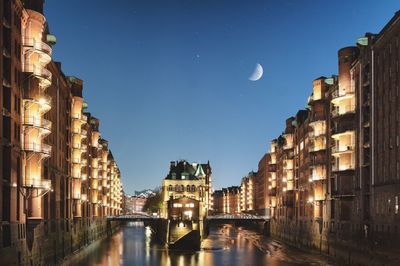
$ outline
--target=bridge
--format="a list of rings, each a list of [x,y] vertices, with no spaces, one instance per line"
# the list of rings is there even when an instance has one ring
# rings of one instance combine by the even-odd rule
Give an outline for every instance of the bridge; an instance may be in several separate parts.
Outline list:
[[[153,221],[161,219],[160,217],[156,216],[152,216],[145,213],[135,213],[131,214],[118,216],[109,216],[105,218],[109,221]]]
[[[207,215],[206,220],[211,221],[225,222],[240,221],[264,221],[264,222],[269,220],[269,217],[265,216],[261,216],[243,213],[239,214],[224,214],[208,216]],[[107,219],[109,221],[153,221],[161,219],[163,219],[157,216],[152,216],[145,213],[135,213],[126,215],[118,216],[108,216]]]
[[[234,221],[264,221],[264,222],[269,220],[269,217],[265,216],[261,216],[243,213],[239,214],[223,214],[211,216],[208,216],[206,219],[210,221],[218,221],[222,222],[227,221],[225,222]]]

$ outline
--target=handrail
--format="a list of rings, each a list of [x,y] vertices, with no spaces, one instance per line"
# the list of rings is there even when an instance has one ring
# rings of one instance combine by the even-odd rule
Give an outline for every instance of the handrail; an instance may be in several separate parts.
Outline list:
[[[36,50],[42,51],[43,52],[50,56],[52,55],[52,50],[51,46],[41,40],[37,40],[33,38],[23,38],[22,42],[23,46],[33,47]]]
[[[25,179],[23,185],[23,187],[27,187],[43,189],[51,189],[51,180],[47,180],[33,179]]]
[[[35,152],[42,153],[49,155],[51,155],[51,146],[47,144],[41,143],[43,144],[32,142],[25,142],[23,145],[24,150]]]
[[[354,145],[343,146],[345,147],[338,145],[340,146],[333,146],[332,149],[332,154],[335,153],[339,153],[349,151],[353,151],[354,149]]]
[[[23,72],[27,72],[32,73],[37,76],[39,76],[48,80],[51,81],[52,77],[52,73],[48,70],[42,66],[38,66],[33,64],[23,64]]]
[[[41,118],[34,116],[24,116],[23,121],[24,124],[26,125],[30,125],[43,128],[49,130],[51,130],[52,122],[43,118]]]
[[[356,94],[354,90],[347,91],[343,90],[336,89],[338,90],[334,90],[331,95],[332,95],[332,99],[334,99],[345,96],[350,95]]]
[[[334,117],[350,113],[354,113],[356,111],[355,106],[356,105],[345,105],[347,106],[337,107],[331,111],[333,112],[330,113],[332,114],[332,117]]]

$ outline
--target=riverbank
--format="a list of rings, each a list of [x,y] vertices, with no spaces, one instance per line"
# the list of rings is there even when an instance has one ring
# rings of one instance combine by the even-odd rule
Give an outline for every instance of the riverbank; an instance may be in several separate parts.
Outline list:
[[[43,222],[39,223],[36,227],[32,228],[30,233],[20,234],[20,226],[16,226],[14,234],[18,236],[9,247],[3,248],[0,251],[1,265],[56,265],[61,263],[69,256],[83,249],[98,240],[103,239],[109,235],[113,235],[119,227],[119,222],[109,222],[104,218],[96,218],[94,219],[88,219],[71,221],[67,220],[59,221]]]

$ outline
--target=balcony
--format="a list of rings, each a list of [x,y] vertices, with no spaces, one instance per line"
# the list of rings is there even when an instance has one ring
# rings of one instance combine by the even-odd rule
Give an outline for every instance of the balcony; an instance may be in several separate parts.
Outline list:
[[[81,113],[72,113],[71,116],[73,120],[78,120],[82,123],[86,123],[87,121],[87,116],[86,116]]]
[[[326,180],[326,176],[322,174],[312,173],[310,176],[309,180],[310,182],[321,181]]]
[[[331,95],[332,99],[331,102],[336,105],[338,105],[339,102],[346,99],[350,99],[356,96],[354,90],[350,91],[340,90],[334,90]]]
[[[352,145],[345,146],[341,145],[337,146],[332,147],[332,151],[331,152],[333,156],[338,156],[342,154],[345,154],[354,152],[354,146]]]
[[[39,117],[33,116],[24,116],[23,120],[23,124],[26,126],[29,126],[39,128],[49,132],[47,133],[50,133],[52,124],[52,122],[48,120]]]
[[[86,144],[82,144],[81,147],[81,151],[83,152],[87,152],[88,147],[87,146]]]
[[[44,63],[46,64],[50,62],[51,60],[52,52],[52,48],[47,44],[41,40],[37,40],[33,38],[24,38],[22,42],[22,45],[27,48],[33,51],[33,52],[37,52],[42,57],[42,61],[46,62]]]
[[[354,114],[356,112],[355,105],[345,105],[347,106],[342,106],[336,107],[333,109],[331,113],[333,118],[349,114]]]
[[[23,68],[23,72],[31,73],[35,76],[41,79],[41,81],[44,87],[47,87],[51,85],[52,77],[52,73],[48,70],[42,66],[38,66],[33,64],[24,64],[22,70]]]
[[[310,143],[308,147],[310,153],[315,152],[322,151],[326,149],[326,144],[324,143],[318,143],[320,144],[314,143]]]
[[[346,164],[334,163],[332,166],[332,170],[333,172],[350,171],[355,170],[355,165],[353,164]]]
[[[79,193],[73,193],[72,195],[72,199],[76,200],[80,200],[81,198],[81,194]]]
[[[52,150],[50,145],[42,143],[43,144],[31,142],[27,142],[23,144],[23,149],[27,152],[41,153],[42,155],[47,156],[45,157],[51,156],[51,150]]]
[[[75,164],[81,164],[81,158],[79,157],[73,157],[72,159],[72,163]]]
[[[80,135],[81,133],[81,128],[77,126],[76,126],[72,127],[71,133],[72,132],[73,134]]]
[[[285,169],[289,170],[293,169],[293,160],[291,159],[284,159],[283,162],[283,169]]]
[[[326,130],[313,130],[309,132],[309,138],[312,139],[319,137],[325,137],[326,132],[324,131]]]
[[[25,179],[25,182],[23,183],[23,187],[28,188],[42,189],[49,190],[51,189],[51,180],[47,180],[33,179]]]

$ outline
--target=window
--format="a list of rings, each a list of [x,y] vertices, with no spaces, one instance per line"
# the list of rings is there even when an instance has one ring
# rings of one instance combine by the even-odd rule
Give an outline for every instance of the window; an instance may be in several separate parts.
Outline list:
[[[197,191],[196,190],[195,185],[192,185],[191,190],[193,192]]]
[[[175,191],[177,191],[178,192],[180,187],[178,186],[180,185],[175,185]]]
[[[395,196],[395,214],[398,214],[399,212],[399,203],[398,196]]]
[[[175,208],[181,208],[182,206],[182,204],[180,203],[174,203],[173,206]]]
[[[173,191],[173,189],[172,185],[169,185],[168,187],[168,191]]]
[[[179,191],[183,191],[181,192],[185,191],[184,185],[181,185],[181,190]]]
[[[190,192],[190,185],[187,185],[186,190],[188,192]]]

